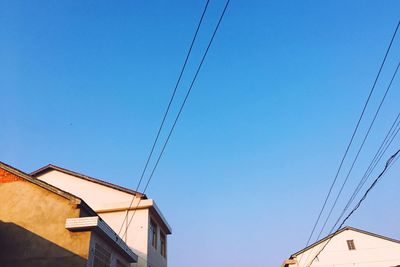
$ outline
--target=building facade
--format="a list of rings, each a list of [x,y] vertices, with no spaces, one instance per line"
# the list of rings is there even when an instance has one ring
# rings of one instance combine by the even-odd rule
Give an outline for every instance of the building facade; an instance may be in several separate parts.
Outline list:
[[[282,267],[320,267],[324,266],[329,267],[355,267],[359,266],[366,267],[400,267],[400,241],[351,227],[345,227],[334,234],[330,235],[290,256],[289,258],[283,262]]]
[[[114,267],[126,267],[136,262],[138,258],[107,224],[80,198],[42,181],[33,178],[29,175],[10,166],[0,162],[0,266],[5,267],[33,266],[42,267],[51,267],[55,266],[64,267],[76,266],[95,267],[109,266]]]
[[[148,199],[146,195],[114,184],[53,165],[49,165],[31,173],[33,177],[62,189],[81,198],[114,230],[139,257],[137,263],[132,265],[136,267],[166,267],[168,255],[168,243],[167,236],[171,234],[171,228],[155,203],[153,199]]]

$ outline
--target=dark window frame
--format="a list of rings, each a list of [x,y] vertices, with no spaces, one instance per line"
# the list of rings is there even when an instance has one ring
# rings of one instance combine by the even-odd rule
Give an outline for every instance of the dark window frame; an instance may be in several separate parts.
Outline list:
[[[119,259],[117,259],[116,263],[116,267],[127,267],[129,266],[124,263]]]
[[[167,254],[167,238],[166,234],[163,233],[165,232],[160,231],[160,252],[163,257],[166,258]]]
[[[158,226],[155,221],[151,218],[150,219],[150,226],[151,242],[152,246],[157,250],[158,236]]]
[[[95,243],[93,255],[93,262],[92,266],[95,267],[107,267],[111,266],[111,261],[112,253],[98,243]]]
[[[351,250],[356,250],[355,243],[354,245],[354,240],[349,240],[345,241],[347,242],[348,249]]]

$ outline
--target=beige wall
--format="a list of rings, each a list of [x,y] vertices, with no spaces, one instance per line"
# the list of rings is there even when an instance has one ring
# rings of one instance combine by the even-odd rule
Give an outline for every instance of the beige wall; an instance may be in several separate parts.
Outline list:
[[[90,236],[90,232],[71,232],[65,229],[65,222],[66,218],[79,217],[80,210],[72,203],[67,199],[60,196],[29,182],[23,181],[12,182],[0,184],[0,266],[85,266],[88,256]]]
[[[81,198],[95,211],[110,208],[114,208],[121,205],[125,205],[128,206],[132,199],[132,194],[130,194],[117,190],[92,182],[58,171],[54,170],[42,174],[37,178]]]
[[[99,214],[108,225],[117,233],[118,233],[124,220],[128,208],[132,200],[133,195],[93,182],[55,170],[38,175],[38,179],[42,180],[61,189],[81,198]],[[167,260],[161,256],[160,251],[154,251],[148,241],[149,235],[149,211],[151,208],[159,210],[151,199],[140,200],[139,208],[136,212],[127,232],[127,237],[120,236],[127,244],[139,257],[138,263],[131,266],[138,267],[167,267]],[[132,207],[136,207],[140,198],[135,198]],[[130,219],[134,211],[130,209],[129,213]],[[126,226],[125,222],[121,235],[125,232]],[[163,214],[159,213],[160,217]]]
[[[400,264],[400,244],[351,230],[346,230],[333,238],[319,256],[317,261],[316,259],[311,266],[316,267],[328,266],[353,267],[357,266],[370,267],[383,267],[396,266]],[[325,242],[307,251],[302,255],[296,256],[299,263],[291,266],[298,266],[300,267],[307,266],[311,260],[321,249]],[[347,244],[346,240],[354,240],[356,250],[349,250]]]
[[[140,209],[142,210],[137,210],[131,222],[127,231],[127,235],[122,238],[128,245],[139,257],[137,264],[132,264],[132,266],[137,267],[144,267],[148,266],[146,262],[152,259],[147,257],[148,251],[147,242],[148,244],[148,209]],[[117,211],[115,212],[104,212],[99,214],[109,226],[115,230],[118,233],[124,220],[126,215],[126,211]],[[125,222],[121,232],[121,236],[125,233],[126,229],[126,222]],[[132,217],[133,211],[129,211],[129,221]]]

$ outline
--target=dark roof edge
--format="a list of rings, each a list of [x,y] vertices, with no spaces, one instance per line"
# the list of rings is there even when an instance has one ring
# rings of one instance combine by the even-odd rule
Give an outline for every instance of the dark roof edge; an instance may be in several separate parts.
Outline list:
[[[144,199],[148,199],[146,195],[140,192],[124,187],[102,180],[85,175],[81,173],[75,172],[58,166],[51,164],[49,164],[41,168],[30,173],[31,176],[36,177],[52,170],[56,170],[79,178],[105,186],[124,192],[130,194],[137,195],[141,195]]]
[[[137,262],[138,258],[137,254],[134,253],[129,247],[107,223],[98,215],[97,216],[74,218],[66,218],[65,228],[72,232],[94,231],[95,232],[102,236],[102,237],[111,241],[111,245],[119,251],[130,263]]]
[[[400,240],[398,240],[388,237],[380,235],[370,232],[356,228],[348,226],[342,228],[336,232],[329,235],[310,245],[295,253],[290,256],[290,258],[293,258],[306,251],[313,247],[314,247],[326,241],[326,240],[347,230],[351,230],[364,234],[383,239],[388,241],[393,242],[400,244]]]
[[[165,233],[164,234],[168,235],[172,234],[172,229],[170,225],[168,223],[155,203],[153,201],[153,204],[151,208],[150,207],[150,212],[154,214],[158,222],[161,222],[162,225],[165,230],[161,230]]]
[[[91,214],[97,214],[95,211],[80,198],[68,192],[62,190],[56,187],[41,180],[33,178],[33,177],[28,174],[5,163],[0,161],[0,168],[1,168],[19,177],[36,185],[56,194],[69,200],[73,202],[90,213]]]
[[[82,200],[78,197],[72,194],[62,190],[58,188],[43,181],[34,178],[28,174],[9,165],[2,162],[0,162],[0,168],[1,168],[21,178],[39,186],[57,194],[63,197],[76,202],[76,204],[79,204]]]

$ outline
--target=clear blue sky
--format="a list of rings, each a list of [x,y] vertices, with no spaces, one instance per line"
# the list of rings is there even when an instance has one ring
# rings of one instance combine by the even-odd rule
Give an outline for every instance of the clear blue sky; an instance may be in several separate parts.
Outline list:
[[[398,1],[232,1],[222,25],[168,148],[149,189],[148,195],[155,199],[174,229],[169,241],[169,266],[177,267],[224,266],[279,266],[283,259],[303,247],[373,81],[399,16],[400,5]],[[136,184],[183,60],[205,1],[6,1],[0,1],[0,95],[1,103],[0,160],[28,172],[50,163],[133,188]],[[383,180],[348,224],[400,239],[398,203],[399,170],[398,166]],[[350,185],[355,185],[395,115],[399,111],[400,81],[396,80],[350,181]],[[224,2],[216,0],[211,2],[193,59],[180,89],[177,101],[181,100],[202,50]],[[371,103],[375,107],[400,56],[400,38],[398,38]],[[366,118],[370,119],[373,108],[369,109]],[[400,143],[397,139],[390,152]]]

